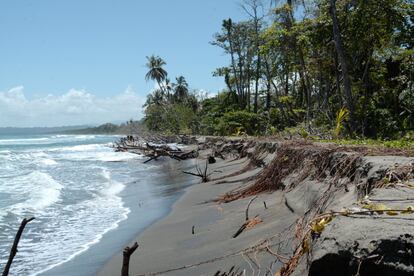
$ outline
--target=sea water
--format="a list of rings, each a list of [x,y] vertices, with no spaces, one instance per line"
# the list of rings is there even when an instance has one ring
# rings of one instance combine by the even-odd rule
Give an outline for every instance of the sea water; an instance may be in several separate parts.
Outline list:
[[[36,217],[28,224],[19,244],[19,251],[14,260],[10,275],[94,275],[104,263],[134,237],[138,233],[166,213],[182,190],[192,183],[176,173],[178,169],[171,162],[143,164],[143,156],[125,152],[114,152],[110,145],[120,137],[99,135],[29,135],[21,136],[1,135],[0,140],[0,270],[4,267],[16,232],[23,218]]]

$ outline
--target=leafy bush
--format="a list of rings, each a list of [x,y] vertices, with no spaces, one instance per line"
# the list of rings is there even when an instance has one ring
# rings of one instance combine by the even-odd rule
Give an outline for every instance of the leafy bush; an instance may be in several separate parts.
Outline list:
[[[221,117],[217,126],[217,130],[218,134],[223,135],[232,135],[238,133],[243,132],[249,135],[253,135],[256,134],[261,133],[265,130],[266,120],[263,116],[253,113],[245,111],[232,111],[226,113]]]

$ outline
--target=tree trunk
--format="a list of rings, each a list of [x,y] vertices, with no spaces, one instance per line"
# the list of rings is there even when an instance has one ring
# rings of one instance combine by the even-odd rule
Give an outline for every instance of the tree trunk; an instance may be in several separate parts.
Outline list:
[[[126,247],[123,251],[123,261],[121,275],[124,276],[129,276],[129,264],[131,255],[133,254],[138,247],[138,245],[136,241],[132,247]]]
[[[346,102],[346,107],[348,108],[350,116],[350,125],[352,133],[355,129],[355,114],[353,101],[352,92],[351,82],[348,69],[347,62],[343,45],[339,27],[336,11],[336,0],[330,0],[330,10],[331,16],[333,23],[333,33],[336,50],[338,58],[341,68],[344,86],[344,90]]]
[[[259,21],[256,8],[255,10],[254,8],[254,12],[255,32],[255,42],[257,58],[256,71],[255,91],[254,106],[254,113],[258,113],[258,102],[259,84],[261,68],[261,59],[259,41]]]
[[[336,54],[334,53],[333,52],[334,57],[335,73],[335,77],[337,93],[338,96],[340,101],[340,104],[342,107],[343,103],[343,99],[341,91],[340,82],[340,77],[338,69],[339,67],[338,58]]]
[[[241,84],[238,77],[237,72],[234,55],[234,49],[233,45],[231,27],[232,29],[232,23],[231,19],[228,19],[228,25],[226,26],[227,32],[227,38],[229,42],[230,52],[232,68],[233,72],[236,82],[236,87],[237,93],[239,97],[243,98],[242,92],[241,89]],[[243,102],[243,100],[240,101]]]
[[[254,104],[254,113],[257,113],[258,111],[258,96],[259,84],[260,74],[261,58],[259,53],[258,55],[258,59],[256,71],[255,91]]]
[[[272,76],[269,63],[267,59],[268,58],[264,58],[264,62],[265,74],[267,81],[266,101],[266,104],[265,109],[268,110],[270,109],[271,101],[271,92],[272,80]]]

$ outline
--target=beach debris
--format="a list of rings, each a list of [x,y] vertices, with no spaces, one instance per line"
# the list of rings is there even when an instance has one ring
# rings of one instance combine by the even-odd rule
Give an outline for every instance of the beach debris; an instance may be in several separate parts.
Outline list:
[[[23,219],[19,228],[16,234],[10,253],[8,260],[4,269],[3,272],[2,276],[8,276],[13,260],[16,255],[18,251],[18,244],[25,228],[28,223],[35,219],[34,217],[28,219],[26,218]]]
[[[248,220],[247,222],[243,223],[241,227],[237,230],[235,234],[233,234],[232,238],[235,238],[239,236],[246,228],[248,224]]]
[[[122,152],[128,152],[137,154],[144,155],[149,158],[143,163],[146,163],[164,156],[169,157],[175,160],[179,161],[198,157],[198,151],[196,150],[184,151],[171,141],[178,141],[177,139],[175,140],[168,139],[161,136],[155,136],[156,138],[152,136],[148,137],[136,137],[128,136],[128,138],[122,138],[118,141],[114,143],[113,147],[115,151]],[[192,139],[185,140],[181,139],[183,141],[190,143],[195,143]]]
[[[263,201],[264,207],[266,209],[268,209],[265,201]]]
[[[342,152],[342,149],[314,144],[307,141],[292,141],[283,143],[278,149],[277,153],[273,160],[257,175],[257,179],[252,185],[239,187],[229,192],[221,197],[221,201],[228,202],[269,191],[283,190],[287,192],[293,189],[305,179],[312,180],[326,179],[333,183],[339,183],[339,179],[348,179],[350,182],[357,178],[356,176],[359,171],[357,171],[362,161],[362,154],[358,152]],[[287,176],[293,178],[288,183],[284,183]],[[342,190],[346,185],[342,183]]]
[[[290,211],[293,213],[295,213],[294,209],[291,207],[285,195],[283,196],[284,200],[284,203],[285,205],[289,210]]]
[[[139,246],[137,242],[136,242],[130,247],[125,247],[123,251],[123,262],[122,267],[121,276],[129,276],[129,264],[131,255],[134,253]]]
[[[235,266],[232,266],[229,271],[225,272],[221,272],[219,269],[214,275],[215,276],[241,276],[245,274],[244,271],[239,271],[239,268],[236,269]]]
[[[248,203],[246,208],[245,215],[245,220],[248,221],[249,219],[249,210],[250,206],[252,203],[258,196],[254,196],[256,197],[251,198]]]
[[[201,178],[203,183],[208,182],[210,176],[213,172],[208,173],[208,165],[209,163],[207,159],[206,162],[204,169],[202,169],[198,164],[196,167],[196,173],[185,171],[182,172],[185,174],[191,175],[194,176],[199,177]]]
[[[209,164],[213,164],[216,163],[216,160],[214,156],[209,156],[208,158],[208,162]]]
[[[257,217],[254,218],[248,221],[248,224],[246,226],[247,229],[250,229],[254,227],[258,224],[263,222],[263,220],[261,218]]]
[[[251,198],[248,203],[246,207],[245,214],[245,221],[236,232],[237,233],[233,234],[232,238],[236,238],[237,237],[247,228],[252,228],[257,224],[263,221],[257,216],[256,215],[253,219],[249,219],[249,210],[250,206],[252,203],[258,196],[254,196],[256,197]]]
[[[192,229],[192,235],[196,234],[195,233],[195,226],[193,224]]]
[[[341,216],[352,217],[364,215],[370,216],[375,215],[394,216],[410,214],[414,214],[414,206],[401,207],[397,208],[392,208],[380,203],[378,204],[366,204],[362,205],[362,209],[355,208],[349,209],[345,208],[338,212],[331,211],[331,212],[321,214],[316,216],[305,225],[298,223],[300,225],[296,231],[299,239],[299,243],[290,259],[284,265],[276,275],[285,276],[291,275],[297,266],[302,256],[311,252],[312,247],[312,243],[325,229],[328,224],[336,217]]]
[[[412,188],[414,187],[410,180],[414,179],[414,162],[410,162],[412,163],[400,166],[396,166],[393,168],[387,170],[384,177],[379,181],[375,184],[375,188],[382,188],[396,186],[401,186],[405,187]]]

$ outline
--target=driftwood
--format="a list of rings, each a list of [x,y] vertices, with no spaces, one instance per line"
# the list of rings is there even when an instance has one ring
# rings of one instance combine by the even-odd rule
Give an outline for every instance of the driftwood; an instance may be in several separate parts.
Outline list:
[[[248,203],[247,208],[246,206],[245,216],[245,220],[248,221],[249,219],[249,208],[251,204],[258,196],[256,196],[251,199],[250,200]]]
[[[239,271],[239,268],[235,269],[235,266],[232,266],[230,270],[227,272],[223,272],[219,270],[213,275],[216,276],[241,276],[245,274],[245,272],[243,270]]]
[[[125,247],[125,249],[123,251],[123,260],[121,276],[129,276],[129,264],[131,255],[133,254],[138,247],[139,246],[137,242],[136,241],[132,247]]]
[[[249,208],[251,204],[257,197],[256,195],[255,197],[251,198],[248,203],[245,212],[245,221],[242,225],[236,232],[232,237],[235,238],[238,236],[246,229],[250,222],[249,215]],[[256,215],[255,219],[257,217]]]
[[[156,160],[160,157],[164,156],[169,157],[178,161],[194,158],[198,157],[198,152],[195,150],[188,151],[184,151],[179,148],[168,145],[167,142],[174,141],[166,138],[162,140],[160,136],[152,137],[148,138],[127,136],[127,138],[122,138],[118,141],[114,143],[113,147],[119,152],[125,151],[133,153],[145,155],[148,159],[143,163],[147,163],[153,160]],[[190,138],[186,138],[185,142],[192,141]],[[184,141],[183,139],[180,141]]]
[[[208,173],[208,165],[209,163],[207,159],[206,164],[204,170],[202,169],[197,165],[196,168],[196,173],[185,171],[183,171],[183,173],[194,176],[199,177],[201,178],[203,183],[208,182],[209,180],[209,176],[213,173]]]
[[[28,223],[35,219],[34,217],[28,219],[26,218],[23,219],[19,228],[16,234],[10,253],[7,264],[6,265],[3,272],[2,276],[7,276],[8,274],[14,258],[16,255],[18,251],[18,244],[20,240],[22,234],[25,228]]]
[[[216,163],[216,160],[214,156],[209,156],[208,158],[208,162],[209,164],[213,164]]]

